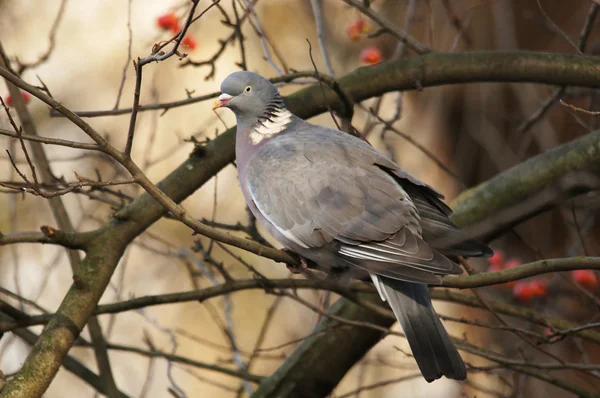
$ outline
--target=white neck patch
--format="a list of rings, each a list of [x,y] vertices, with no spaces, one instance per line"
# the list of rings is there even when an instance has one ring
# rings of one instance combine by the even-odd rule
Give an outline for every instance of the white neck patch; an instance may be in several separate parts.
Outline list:
[[[257,123],[249,135],[252,143],[256,145],[266,138],[269,138],[285,129],[285,126],[292,122],[291,118],[292,114],[286,108],[282,108],[275,111],[271,117]]]

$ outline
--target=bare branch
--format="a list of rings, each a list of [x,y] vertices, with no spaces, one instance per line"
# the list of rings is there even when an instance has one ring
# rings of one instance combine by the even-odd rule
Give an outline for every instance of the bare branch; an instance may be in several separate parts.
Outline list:
[[[53,244],[76,250],[85,250],[88,241],[94,236],[94,232],[84,233],[70,233],[58,230],[45,226],[43,228],[45,232],[19,232],[7,234],[0,233],[0,246],[13,244],[26,243],[34,243]]]
[[[600,116],[600,111],[590,111],[567,103],[561,99],[559,102],[564,107],[572,110],[573,111],[585,114],[596,117]]]
[[[123,68],[121,80],[117,93],[117,97],[114,109],[118,109],[123,89],[125,84],[127,73],[127,69],[131,60],[132,56],[132,39],[131,18],[132,0],[128,0],[127,26],[128,34],[128,43],[127,58],[125,64]]]
[[[399,40],[403,42],[406,46],[417,54],[422,55],[431,52],[431,50],[424,46],[405,31],[390,22],[370,7],[368,3],[361,2],[357,0],[342,0],[346,3],[357,9],[375,21],[387,32],[391,34]]]
[[[318,41],[328,74],[333,77],[335,76],[326,43],[324,21],[321,6],[321,0],[311,0],[311,5],[314,15],[317,32]]]
[[[546,113],[566,91],[567,86],[562,86],[554,91],[554,93],[531,115],[517,127],[517,132],[521,134],[525,132],[542,118]],[[600,9],[598,4],[592,3],[589,10],[583,27],[582,28],[577,46],[559,29],[558,31],[564,36],[565,36],[571,45],[575,47],[579,54],[583,54],[585,50],[592,27]],[[553,24],[554,24],[545,13],[538,0],[538,6],[547,19]]]
[[[0,128],[0,135],[7,136],[12,138],[16,138],[29,141],[42,143],[45,144],[62,146],[76,149],[80,149],[98,151],[101,149],[97,144],[90,144],[82,143],[60,139],[36,136],[32,136],[25,134],[19,134],[6,130]]]
[[[56,35],[66,9],[67,0],[62,0],[60,4],[55,18],[49,33],[49,41],[48,46],[44,53],[40,55],[36,61],[29,63],[19,63],[17,67],[17,75],[21,75],[25,70],[36,67],[47,61],[50,56],[54,50],[56,43]]]

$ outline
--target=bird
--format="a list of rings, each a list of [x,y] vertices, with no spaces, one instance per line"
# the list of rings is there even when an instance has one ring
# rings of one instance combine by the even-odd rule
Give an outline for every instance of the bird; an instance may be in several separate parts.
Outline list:
[[[321,269],[331,274],[372,281],[382,300],[388,302],[403,330],[417,364],[424,378],[430,383],[442,376],[458,380],[466,380],[466,366],[432,306],[428,285],[440,283],[440,275],[461,274],[462,270],[454,260],[458,257],[489,257],[493,252],[485,245],[470,239],[449,217],[453,211],[442,201],[443,195],[405,171],[363,139],[333,128],[309,123],[290,112],[278,90],[269,80],[251,71],[236,71],[222,81],[220,94],[212,109],[229,108],[235,115],[237,123],[235,152],[238,177],[246,203],[256,218],[284,249],[314,263]]]

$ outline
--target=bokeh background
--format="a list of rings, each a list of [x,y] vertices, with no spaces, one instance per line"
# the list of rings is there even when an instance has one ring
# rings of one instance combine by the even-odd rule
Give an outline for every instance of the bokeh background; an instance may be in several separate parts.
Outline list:
[[[433,88],[401,94],[391,93],[356,106],[353,124],[370,142],[393,157],[402,167],[444,193],[449,201],[463,190],[531,157],[596,128],[596,119],[572,114],[557,105],[527,131],[519,131],[522,125],[556,89],[532,84],[474,84]],[[277,298],[260,291],[243,291],[202,303],[191,302],[99,317],[109,342],[148,349],[148,340],[161,351],[172,352],[204,362],[239,367],[240,359],[230,354],[233,340],[244,362],[255,347],[266,317],[273,317],[261,344],[266,349],[251,365],[250,372],[268,376],[294,348],[316,325],[320,316],[290,300]],[[126,75],[118,106],[131,107],[135,72],[129,59],[129,25],[131,29],[131,57],[148,56],[154,43],[171,36],[157,25],[157,17],[172,12],[184,17],[190,1],[142,0],[66,0],[53,49],[45,62],[24,72],[23,78],[32,84],[46,83],[55,99],[76,112],[114,109],[124,71]],[[371,6],[435,51],[524,50],[576,52],[560,31],[576,43],[590,6],[589,1],[541,2],[552,24],[533,0],[476,0],[438,1],[374,0]],[[126,252],[101,303],[210,286],[219,279],[201,254],[192,250],[198,240],[208,249],[208,240],[192,236],[188,228],[172,220],[161,220],[135,241]],[[211,138],[236,124],[231,112],[212,113],[210,100],[166,111],[140,112],[132,157],[155,183],[179,165],[193,149],[192,137],[200,141]],[[118,387],[133,396],[163,397],[174,384],[190,397],[234,397],[240,388],[244,397],[250,390],[236,378],[111,349],[110,357]],[[48,311],[56,310],[73,277],[63,248],[29,244],[0,247],[0,286],[37,302]],[[326,71],[318,42],[310,0],[260,0],[254,5],[274,59],[281,70],[313,70],[306,39],[310,41],[318,70]],[[177,57],[145,67],[141,104],[166,102],[218,91],[221,80],[239,67],[240,49],[237,42],[227,46],[212,66],[185,66]],[[420,377],[357,392],[352,397],[478,397],[509,396],[516,385],[517,396],[569,396],[547,384],[506,373],[494,377],[474,372],[466,384],[444,379],[429,385]],[[522,262],[583,253],[570,204],[539,215],[492,242],[493,247]],[[10,57],[31,63],[48,49],[50,33],[62,1],[0,0],[0,39]],[[398,50],[398,42],[387,34],[351,40],[346,29],[359,18],[359,12],[336,0],[321,1],[328,49],[337,78],[365,64],[359,54],[368,47],[381,50],[383,61],[412,53]],[[349,372],[332,396],[339,397],[359,387],[418,373],[405,340],[388,336]],[[232,224],[247,219],[243,200],[232,164],[183,203],[194,216]],[[0,197],[0,232],[35,231],[42,225],[54,225],[46,199],[1,192]],[[107,180],[125,178],[124,170],[104,157],[62,147],[47,147],[54,174],[73,180],[73,172],[94,178],[97,171]],[[204,61],[216,54],[233,29],[222,24],[219,12],[214,8],[189,29],[197,47],[185,50],[192,61]],[[446,322],[451,334],[518,358],[543,355],[519,344],[518,338],[510,333]],[[591,320],[597,312],[595,300],[567,287],[561,298],[543,299],[527,304],[542,312],[580,322]],[[78,231],[99,228],[114,210],[111,206],[83,195],[70,194],[63,197]],[[51,117],[48,107],[34,98],[29,105],[41,135],[83,141],[88,138],[65,118]],[[277,74],[267,61],[254,26],[243,24],[248,68],[270,78]],[[9,332],[0,340],[0,367],[7,376],[18,370],[30,347]],[[93,397],[95,392],[71,373],[61,370],[45,397]],[[583,239],[590,254],[598,253],[597,203],[590,199],[574,209],[585,233]],[[89,118],[91,125],[120,149],[125,144],[129,115]],[[385,120],[402,113],[394,126],[433,153],[455,176],[450,175],[408,141],[375,123],[366,110],[376,106]],[[592,363],[599,351],[572,339],[547,348],[573,361],[581,360],[583,350]],[[271,278],[290,275],[284,266],[232,248],[233,252]],[[250,271],[216,245],[212,253],[234,276],[251,278]],[[565,95],[575,104],[593,109],[598,97],[594,90],[568,90]],[[487,313],[436,303],[438,313],[487,320]],[[93,350],[76,346],[70,353],[95,371]],[[0,154],[0,180],[17,178],[3,150]],[[15,141],[2,136],[0,143],[24,165],[23,155]],[[328,302],[325,293],[301,292],[301,296],[321,306]],[[518,302],[509,289],[488,290],[490,297]],[[139,187],[121,187],[122,193],[133,198],[141,193]],[[597,29],[592,30],[587,53],[597,49]],[[330,115],[321,115],[312,121],[333,126]],[[281,88],[284,94],[297,90],[302,84],[291,84]],[[232,1],[221,1],[224,10],[233,17]],[[482,359],[465,355],[466,362],[484,366]],[[9,128],[7,117],[1,114],[0,127]],[[0,83],[0,96],[7,96],[7,88]],[[485,261],[473,264],[483,270],[488,266]],[[551,286],[568,283],[551,279]]]

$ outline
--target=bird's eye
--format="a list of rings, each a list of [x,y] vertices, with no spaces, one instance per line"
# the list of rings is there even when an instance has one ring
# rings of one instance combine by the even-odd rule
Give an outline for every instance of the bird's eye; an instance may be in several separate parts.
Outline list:
[[[250,93],[252,91],[252,87],[251,86],[247,86],[244,90],[245,93]]]

